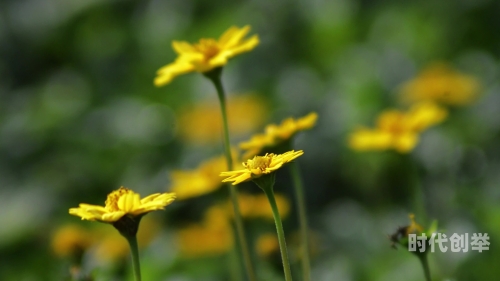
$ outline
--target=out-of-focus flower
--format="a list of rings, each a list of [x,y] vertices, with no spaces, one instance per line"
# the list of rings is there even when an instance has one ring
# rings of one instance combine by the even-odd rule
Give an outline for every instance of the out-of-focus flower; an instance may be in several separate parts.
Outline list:
[[[177,231],[177,243],[181,255],[190,258],[222,254],[230,250],[233,245],[233,238],[232,229],[225,209],[219,206],[215,206],[208,209],[203,221],[197,224],[192,224]]]
[[[274,147],[291,138],[299,131],[311,129],[316,123],[318,117],[317,113],[313,112],[299,119],[287,118],[280,125],[270,124],[265,128],[265,133],[255,135],[248,141],[243,142],[239,144],[240,148],[247,151],[243,154],[243,159],[248,159],[251,157],[261,153],[265,148]]]
[[[184,41],[173,41],[172,46],[175,51],[178,55],[177,59],[172,63],[160,68],[157,72],[157,76],[154,81],[155,86],[162,86],[168,84],[177,76],[191,72],[198,72],[205,73],[215,68],[224,66],[230,58],[253,49],[259,44],[259,39],[257,35],[254,35],[248,39],[243,39],[250,30],[250,26],[239,28],[234,26],[228,29],[218,40],[210,38],[208,39],[200,39],[198,43],[191,44]]]
[[[267,198],[264,194],[254,195],[240,193],[238,196],[238,200],[241,214],[243,218],[255,219],[260,218],[272,220],[274,219],[271,207]],[[290,209],[290,203],[288,199],[284,196],[275,192],[275,198],[278,208],[281,217],[284,218],[288,216]],[[230,203],[228,203],[227,208],[228,213],[231,214],[233,211],[232,207]]]
[[[292,150],[282,154],[267,154],[267,153],[263,156],[254,156],[253,159],[250,159],[243,163],[244,169],[232,171],[224,172],[220,173],[220,176],[228,178],[225,179],[221,182],[233,182],[232,185],[236,185],[240,183],[261,177],[263,175],[270,174],[280,168],[285,164],[297,158],[303,154],[303,150],[296,151]]]
[[[225,156],[218,156],[201,163],[197,169],[193,170],[176,170],[171,172],[171,181],[172,179],[171,189],[176,195],[179,200],[182,200],[204,195],[212,192],[218,189],[223,185],[220,180],[220,172],[227,169],[227,165]],[[236,149],[231,151],[233,156],[237,155]],[[235,167],[242,168],[241,164],[236,164]],[[233,157],[233,161],[235,161],[236,157]]]
[[[221,140],[223,128],[219,104],[214,102],[206,102],[197,104],[184,110],[179,117],[179,133],[180,137],[189,142],[202,144],[209,143],[213,143]],[[267,107],[264,101],[256,95],[249,94],[243,95],[230,96],[227,101],[228,126],[232,136],[237,138],[254,131],[264,123],[267,117]]]
[[[91,232],[77,225],[73,224],[69,224],[61,227],[55,231],[52,237],[51,245],[54,252],[57,256],[64,257],[75,256],[80,255],[86,250],[94,243],[95,239]]]
[[[275,253],[279,253],[279,242],[277,237],[276,234],[272,233],[267,233],[259,236],[257,240],[255,245],[257,254],[262,257],[267,257]]]
[[[429,127],[442,122],[447,116],[447,111],[443,108],[434,103],[426,102],[413,105],[408,112],[404,112],[397,110],[389,110],[385,111],[378,117],[376,129],[360,128],[356,129],[350,136],[349,141],[349,146],[353,149],[359,151],[381,150],[394,149],[401,153],[408,153],[415,147],[418,142],[419,136],[421,132]]]
[[[69,211],[70,214],[81,217],[83,220],[98,221],[106,223],[113,223],[125,216],[139,217],[149,212],[157,210],[162,210],[166,206],[173,202],[176,197],[174,193],[156,193],[141,199],[140,195],[127,188],[121,187],[119,189],[114,191],[109,194],[105,202],[105,206],[92,205],[83,203],[79,204],[79,208],[71,208]]]
[[[453,69],[447,64],[440,62],[431,65],[425,69],[415,78],[403,84],[400,90],[401,99],[405,102],[409,102],[432,101],[444,104],[459,106],[471,103],[477,96],[480,90],[480,82],[473,76],[463,74]]]
[[[437,230],[437,221],[433,221],[430,227],[427,230],[415,221],[415,215],[409,213],[410,225],[398,228],[395,233],[388,236],[391,241],[393,248],[396,248],[396,244],[400,245],[407,249],[408,249],[408,237],[410,234],[414,234],[418,236],[425,234],[429,239]],[[417,251],[413,253],[419,254],[421,252]]]

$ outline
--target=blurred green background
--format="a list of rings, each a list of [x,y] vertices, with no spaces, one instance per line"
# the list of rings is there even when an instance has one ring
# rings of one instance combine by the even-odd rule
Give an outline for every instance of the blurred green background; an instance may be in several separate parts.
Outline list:
[[[235,58],[224,68],[223,82],[230,97],[253,91],[266,102],[268,111],[258,129],[233,138],[235,144],[262,130],[267,121],[277,123],[289,116],[300,117],[314,110],[320,115],[316,127],[297,136],[294,147],[306,151],[299,161],[305,182],[309,219],[315,248],[312,258],[313,280],[362,281],[423,280],[423,274],[417,259],[403,249],[392,250],[387,236],[408,222],[408,213],[412,212],[412,186],[420,185],[424,192],[426,216],[416,220],[426,227],[435,218],[446,233],[489,233],[491,245],[487,252],[435,253],[429,257],[434,280],[497,280],[500,275],[500,203],[500,97],[499,92],[500,2],[492,0],[396,1],[303,0],[281,1],[176,0],[126,1],[2,0],[0,8],[0,280],[62,280],[68,270],[68,261],[55,255],[50,247],[53,231],[65,223],[80,223],[79,218],[68,215],[68,209],[82,203],[103,204],[106,194],[124,184],[142,194],[169,191],[171,170],[194,169],[202,161],[222,153],[222,143],[186,142],[179,135],[179,114],[200,101],[216,101],[215,91],[209,81],[197,73],[181,76],[162,89],[152,86],[156,70],[175,59],[171,44],[172,40],[195,42],[200,38],[216,38],[232,25],[252,25],[251,34],[259,34],[261,44],[254,50]],[[444,61],[481,81],[482,90],[478,99],[470,105],[452,109],[446,121],[424,133],[416,149],[406,156],[394,152],[354,152],[347,145],[348,134],[358,125],[371,126],[381,110],[397,106],[397,89],[403,83],[413,78],[427,65],[436,61]],[[199,219],[207,198],[192,202],[174,202],[165,212],[152,214],[165,224],[160,235],[141,251],[145,280],[230,280],[222,257],[179,261],[174,235],[176,227],[186,221]],[[257,262],[262,280],[281,280],[279,255]],[[279,175],[277,190],[293,198],[285,172]],[[95,273],[97,280],[113,280],[99,275],[105,266],[89,261],[85,269]],[[291,234],[298,228],[292,205],[292,213],[285,222],[285,232]],[[250,236],[260,223],[246,222]],[[258,189],[248,183],[240,188],[258,194]],[[96,223],[81,222],[82,228]],[[273,231],[273,224],[267,222],[266,227]]]

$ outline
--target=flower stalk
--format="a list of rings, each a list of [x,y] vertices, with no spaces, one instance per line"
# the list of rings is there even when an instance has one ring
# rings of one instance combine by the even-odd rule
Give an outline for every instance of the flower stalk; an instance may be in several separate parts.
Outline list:
[[[219,67],[203,74],[215,85],[220,105],[221,113],[223,121],[224,149],[228,170],[232,170],[233,166],[232,155],[231,156],[228,122],[225,94],[221,79],[222,67]],[[243,258],[247,274],[250,281],[255,281],[256,279],[251,258],[249,252],[247,240],[244,232],[243,221],[239,207],[238,198],[238,194],[235,186],[229,184],[230,196],[234,213],[234,217],[237,235]]]
[[[135,281],[141,281],[140,258],[139,260],[139,258],[138,245],[136,236],[127,236],[122,234],[127,240],[129,244],[131,252],[132,257],[133,269],[134,273]]]
[[[291,281],[292,279],[290,265],[284,232],[282,223],[278,208],[276,202],[273,189],[275,178],[275,172],[255,179],[253,180],[265,193],[268,199],[272,209],[276,227],[283,266],[284,273],[286,281]]]
[[[425,279],[427,281],[431,281],[431,277],[430,270],[428,262],[427,253],[422,253],[424,254],[418,255],[418,256],[421,263],[422,267],[424,271]]]
[[[300,232],[301,248],[301,254],[300,254],[303,278],[301,278],[305,281],[309,281],[311,268],[310,267],[309,253],[308,232],[308,225],[306,212],[304,190],[301,176],[297,162],[292,162],[290,166],[290,170],[292,177],[297,204],[299,221]]]

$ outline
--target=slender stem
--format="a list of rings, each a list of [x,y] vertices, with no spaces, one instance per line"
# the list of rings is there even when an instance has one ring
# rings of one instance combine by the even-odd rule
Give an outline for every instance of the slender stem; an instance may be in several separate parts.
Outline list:
[[[423,255],[418,255],[420,261],[424,271],[424,276],[425,274],[426,281],[431,281],[430,267],[429,269],[427,254],[421,254]]]
[[[311,272],[309,256],[308,231],[308,227],[306,211],[305,202],[304,190],[301,177],[300,171],[297,162],[293,161],[289,165],[294,185],[295,194],[297,202],[300,231],[301,246],[301,262],[303,274],[303,281],[310,281],[310,272]]]
[[[281,219],[275,198],[272,185],[270,186],[259,185],[265,192],[270,204],[272,209],[277,231],[279,244],[280,248],[285,278],[286,281],[291,281],[292,279],[290,265],[286,243],[283,228]]]
[[[134,271],[135,281],[141,281],[141,277],[140,264],[138,248],[137,240],[135,235],[133,236],[124,235],[128,242],[131,250],[132,259]]]
[[[233,207],[234,217],[239,244],[241,249],[248,278],[251,281],[256,281],[256,279],[250,254],[247,241],[244,232],[243,221],[239,207],[237,190],[235,186],[228,184],[229,186],[231,202]],[[206,77],[210,79],[216,88],[219,100],[223,122],[224,140],[224,147],[226,160],[229,172],[233,169],[233,164],[230,146],[228,123],[225,94],[220,77],[221,75],[222,67],[205,74]]]

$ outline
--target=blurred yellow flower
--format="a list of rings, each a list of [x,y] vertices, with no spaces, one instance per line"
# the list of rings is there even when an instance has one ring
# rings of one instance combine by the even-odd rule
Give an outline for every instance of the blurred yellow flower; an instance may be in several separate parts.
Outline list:
[[[417,223],[416,223],[414,214],[409,214],[410,224],[406,229],[406,235],[413,234],[421,235],[420,234],[425,231],[424,230],[422,226]]]
[[[127,241],[120,236],[122,235],[108,227],[100,227],[93,232],[95,232],[94,236],[98,238],[94,248],[93,254],[95,258],[102,262],[112,262],[127,258],[130,252],[130,248]],[[139,248],[144,248],[148,246],[153,239],[157,236],[161,229],[161,223],[153,217],[145,216],[141,221],[141,226],[137,234],[137,240]]]
[[[223,185],[220,180],[220,172],[227,169],[227,164],[225,156],[220,156],[208,160],[200,164],[198,168],[194,170],[176,170],[171,172],[171,189],[176,195],[178,200],[183,200],[199,196],[210,193],[218,189]],[[231,151],[233,156],[237,155],[236,149]],[[234,166],[239,168],[243,166],[238,164]],[[236,157],[232,159],[235,161]]]
[[[197,224],[192,224],[177,231],[177,243],[181,255],[188,258],[216,255],[224,253],[230,250],[233,245],[233,235],[231,226],[228,219],[226,210],[225,210],[219,206],[215,206],[208,209],[202,222]]]
[[[126,215],[131,216],[141,216],[149,212],[157,210],[162,210],[166,206],[173,202],[176,197],[174,193],[155,193],[140,200],[140,195],[127,188],[121,187],[119,189],[112,192],[108,195],[104,207],[96,205],[81,203],[78,208],[72,208],[68,210],[70,214],[81,217],[83,220],[98,221],[106,223],[114,223]]]
[[[267,153],[263,156],[254,156],[253,159],[250,159],[243,163],[244,169],[232,171],[224,172],[220,173],[220,176],[228,178],[225,179],[221,182],[233,182],[232,185],[236,185],[242,182],[254,179],[266,174],[269,174],[277,170],[287,163],[297,158],[303,154],[303,150],[295,151],[294,150],[281,154],[267,154]]]
[[[267,257],[274,253],[277,253],[279,250],[279,243],[276,234],[271,233],[267,233],[259,236],[257,240],[255,245],[257,254],[262,257]]]
[[[228,29],[218,40],[210,38],[208,39],[202,39],[197,43],[191,44],[184,41],[173,41],[172,46],[175,51],[178,55],[177,59],[172,63],[160,68],[157,72],[157,76],[154,81],[155,86],[162,86],[168,84],[177,76],[195,71],[203,73],[218,67],[224,66],[230,58],[253,49],[259,44],[259,37],[255,35],[245,40],[244,38],[251,29],[248,25],[241,28],[234,26]]]
[[[280,125],[272,124],[266,126],[264,134],[256,134],[248,141],[239,143],[240,149],[247,150],[243,156],[243,159],[247,159],[260,153],[263,152],[264,148],[276,146],[282,142],[287,140],[294,136],[299,131],[310,129],[315,125],[318,117],[317,113],[313,112],[299,119],[287,118]]]
[[[255,195],[241,193],[238,195],[238,199],[240,210],[242,217],[251,219],[262,218],[272,220],[274,219],[271,206],[270,205],[267,197],[263,194]],[[288,199],[283,195],[275,193],[275,198],[281,218],[288,216],[290,209],[290,204]],[[233,212],[232,205],[228,202],[227,210],[230,215]]]
[[[401,153],[411,152],[418,142],[419,137],[419,133],[431,126],[441,122],[447,117],[447,111],[434,103],[426,102],[413,105],[408,112],[404,112],[397,110],[389,110],[385,111],[378,117],[376,129],[370,129],[362,127],[355,130],[350,136],[349,141],[349,145],[352,149],[360,151],[394,149]]]
[[[475,77],[463,74],[453,69],[448,65],[444,63],[434,63],[424,70],[415,78],[403,84],[400,89],[401,99],[405,102],[433,101],[440,103],[459,106],[471,103],[478,94],[480,90],[480,83]]]
[[[66,257],[76,255],[80,255],[94,243],[95,239],[91,232],[77,225],[73,224],[69,224],[61,227],[54,232],[52,236],[52,240],[51,245],[53,250],[56,255],[62,257]]]
[[[217,142],[221,140],[223,129],[221,113],[219,104],[214,102],[206,102],[195,105],[184,110],[179,117],[179,135],[186,141],[193,143],[200,143],[200,144]],[[233,137],[240,137],[254,131],[264,123],[267,117],[267,107],[263,99],[254,94],[239,95],[230,96],[227,101],[228,127]]]

